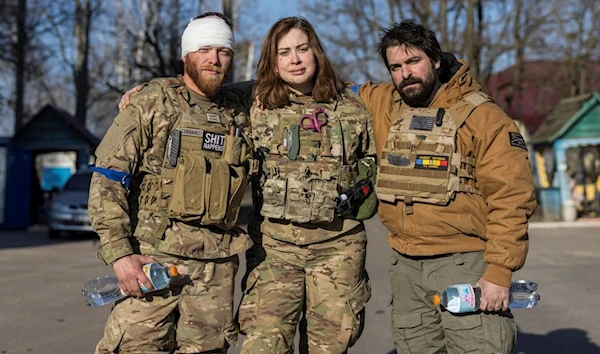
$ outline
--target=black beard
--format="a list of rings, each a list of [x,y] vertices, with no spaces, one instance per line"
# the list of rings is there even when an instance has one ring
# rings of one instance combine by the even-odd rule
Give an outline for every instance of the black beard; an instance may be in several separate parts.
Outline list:
[[[438,78],[436,69],[432,67],[432,70],[422,79],[415,77],[411,77],[403,81],[397,86],[397,90],[405,103],[411,107],[423,107],[427,105],[434,92]],[[412,84],[420,84],[420,87],[415,88],[411,88],[408,92],[404,90],[405,87]]]
[[[201,90],[203,94],[210,98],[216,97],[221,87],[225,82],[228,75],[221,72],[216,78],[211,79],[207,79],[201,76],[202,71],[196,67],[191,64],[184,63],[184,68],[185,72],[199,89]]]

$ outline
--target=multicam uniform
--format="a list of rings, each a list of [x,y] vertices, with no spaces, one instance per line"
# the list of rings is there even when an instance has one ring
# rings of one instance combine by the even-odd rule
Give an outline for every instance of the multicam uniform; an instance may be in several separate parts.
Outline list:
[[[294,337],[300,314],[305,305],[308,330],[308,346],[311,353],[343,353],[360,335],[364,307],[370,296],[370,285],[365,268],[366,235],[363,222],[336,215],[335,209],[338,193],[346,189],[356,177],[358,159],[375,154],[370,116],[354,94],[342,94],[337,101],[318,103],[307,97],[290,96],[291,103],[284,108],[264,111],[256,107],[251,109],[254,148],[261,163],[258,192],[262,195],[262,205],[256,205],[264,219],[259,225],[266,258],[248,274],[239,314],[240,327],[246,336],[241,353],[293,353]],[[317,107],[323,108],[328,120],[321,132],[300,127],[301,115],[312,114]]]
[[[444,56],[453,76],[442,86],[427,109],[413,109],[402,101],[393,84],[364,84],[360,90],[360,96],[373,115],[377,152],[380,162],[376,191],[380,200],[379,217],[389,231],[388,240],[394,251],[391,258],[390,273],[393,297],[392,329],[398,353],[511,353],[516,337],[516,325],[511,313],[477,313],[459,316],[435,307],[432,302],[432,295],[453,284],[474,284],[482,277],[489,282],[506,287],[510,286],[512,272],[523,266],[528,249],[527,222],[536,205],[527,148],[514,122],[482,92],[480,85],[468,75],[469,64]]]
[[[138,253],[153,257],[161,263],[177,266],[183,278],[169,289],[140,299],[130,297],[115,305],[107,322],[104,337],[97,346],[96,353],[182,353],[219,352],[228,345],[236,343],[237,336],[232,313],[234,279],[239,263],[237,254],[248,249],[253,242],[235,226],[241,201],[247,182],[245,164],[252,150],[243,138],[248,132],[247,112],[234,96],[223,91],[213,102],[187,89],[181,79],[154,80],[140,93],[132,97],[130,106],[118,115],[96,151],[97,167],[125,172],[132,175],[133,186],[129,192],[121,184],[98,173],[94,174],[90,189],[89,211],[94,228],[100,236],[102,247],[97,256],[109,265],[122,257]]]

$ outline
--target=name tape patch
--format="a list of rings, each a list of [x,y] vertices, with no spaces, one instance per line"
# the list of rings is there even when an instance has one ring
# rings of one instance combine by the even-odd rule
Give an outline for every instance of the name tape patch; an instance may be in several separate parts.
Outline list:
[[[181,128],[181,134],[185,136],[203,137],[204,132],[202,129],[186,128]]]
[[[225,140],[225,136],[226,135],[212,132],[205,132],[203,138],[202,149],[204,150],[218,152],[223,152]]]
[[[514,132],[509,132],[509,137],[510,145],[514,147],[518,147],[523,149],[527,151],[527,146],[523,137],[521,134]]]
[[[409,129],[413,130],[428,131],[432,131],[436,117],[424,116],[413,116],[411,120],[411,121]]]
[[[448,171],[449,158],[445,156],[418,155],[415,162],[415,169],[430,169],[444,171]]]

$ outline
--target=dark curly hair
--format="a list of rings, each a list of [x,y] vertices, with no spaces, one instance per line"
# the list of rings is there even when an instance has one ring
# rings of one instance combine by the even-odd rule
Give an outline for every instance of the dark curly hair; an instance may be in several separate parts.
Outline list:
[[[389,66],[386,50],[390,47],[394,47],[403,45],[409,48],[415,48],[421,50],[426,53],[429,58],[434,62],[441,60],[442,55],[442,51],[434,32],[425,26],[420,24],[415,20],[409,19],[393,25],[390,28],[381,30],[383,35],[381,40],[377,48],[387,67]]]

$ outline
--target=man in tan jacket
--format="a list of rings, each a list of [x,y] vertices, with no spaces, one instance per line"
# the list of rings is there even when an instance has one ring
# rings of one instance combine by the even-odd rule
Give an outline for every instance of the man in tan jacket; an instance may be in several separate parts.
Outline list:
[[[527,148],[514,122],[481,91],[481,86],[468,74],[469,64],[442,52],[433,32],[412,20],[407,20],[384,31],[379,50],[392,78],[393,83],[374,84],[369,82],[359,88],[360,97],[373,115],[376,148],[380,164],[376,190],[380,200],[379,215],[382,222],[389,229],[388,240],[393,249],[390,272],[393,297],[392,329],[398,353],[511,353],[516,339],[516,323],[508,308],[512,273],[523,266],[528,248],[528,220],[536,206]],[[452,284],[474,284],[482,288],[481,311],[458,316],[432,304],[432,296]]]

